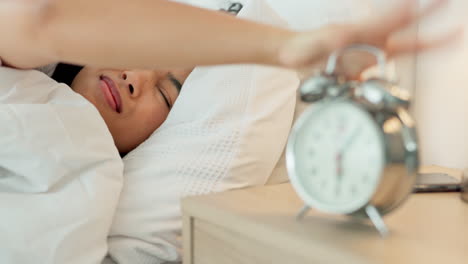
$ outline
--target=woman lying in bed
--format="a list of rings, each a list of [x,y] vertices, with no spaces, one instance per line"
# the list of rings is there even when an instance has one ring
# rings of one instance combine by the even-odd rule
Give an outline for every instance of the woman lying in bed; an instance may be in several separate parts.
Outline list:
[[[27,71],[0,67],[0,102],[9,103],[20,102],[26,105],[0,105],[0,235],[0,263],[100,263],[107,253],[119,263],[157,263],[180,260],[180,211],[178,206],[180,195],[193,194],[224,190],[241,186],[234,180],[225,185],[219,184],[220,174],[224,171],[224,163],[232,154],[224,149],[240,150],[230,143],[246,119],[230,119],[224,123],[210,123],[215,143],[190,133],[191,129],[205,126],[204,119],[196,127],[182,126],[183,133],[164,126],[153,138],[165,159],[150,155],[153,149],[142,146],[127,157],[125,167],[114,146],[122,153],[128,152],[150,135],[165,119],[175,100],[181,85],[194,66],[224,63],[257,63],[290,67],[313,66],[334,50],[349,44],[362,42],[377,45],[394,54],[425,48],[429,43],[413,44],[410,40],[394,38],[396,32],[419,18],[411,13],[412,0],[379,17],[354,25],[336,25],[305,33],[298,33],[242,20],[217,12],[211,12],[161,0],[54,0],[1,0],[0,5],[0,55],[6,64],[16,68],[34,68],[59,62],[87,66],[83,68],[59,65],[53,74],[49,70],[55,66],[40,68],[55,79],[68,85],[58,84],[48,76],[33,70]],[[222,76],[207,74],[196,83],[201,71],[195,71],[187,82],[179,99],[181,108],[174,107],[172,114],[179,118],[181,112],[188,113],[175,122],[170,118],[167,123],[179,128],[179,120],[190,122],[197,107],[184,107],[194,99],[200,104],[216,100],[206,100],[192,91],[198,86],[218,87],[204,91],[219,91],[218,95],[230,94],[217,85]],[[219,159],[199,159],[196,155],[205,151],[187,151],[192,145],[186,141],[199,141],[210,149],[219,143]],[[265,97],[265,101],[279,99],[264,91],[278,89],[267,85],[279,79],[256,69],[260,85],[268,83],[252,97]],[[259,82],[240,82],[240,92],[250,101],[249,92]],[[220,137],[212,125],[226,127],[229,131]],[[266,167],[256,160],[243,161],[250,167]],[[183,141],[174,142],[163,136],[172,133]],[[190,156],[191,167],[179,161],[185,155]],[[266,102],[255,106],[262,110],[272,105]],[[232,80],[244,73],[243,69],[230,76]],[[154,164],[155,170],[145,170],[145,165]],[[149,159],[132,158],[133,154],[139,154]],[[269,119],[265,122],[253,123],[269,127]],[[362,68],[357,67],[349,72],[359,72]],[[192,172],[196,178],[187,177]],[[281,81],[276,86],[283,87]]]
[[[88,66],[70,70],[68,84],[76,92],[88,99],[99,111],[106,123],[120,152],[127,153],[144,141],[163,122],[175,101],[183,83],[195,65],[246,63],[266,64],[287,67],[311,67],[318,64],[334,50],[355,43],[369,43],[385,49],[391,56],[428,48],[453,38],[454,32],[431,41],[415,43],[412,38],[397,37],[397,33],[422,17],[439,8],[446,0],[437,0],[420,14],[413,14],[415,1],[403,1],[395,8],[377,17],[368,19],[357,24],[327,26],[322,29],[301,33],[238,19],[226,14],[217,13],[163,0],[116,1],[112,0],[45,0],[41,1],[25,0],[8,0],[0,2],[0,56],[4,64],[12,67],[24,69],[53,64],[59,61]],[[346,69],[348,74],[357,75],[368,63],[355,61],[348,63]],[[126,69],[158,69],[154,70],[130,70]]]

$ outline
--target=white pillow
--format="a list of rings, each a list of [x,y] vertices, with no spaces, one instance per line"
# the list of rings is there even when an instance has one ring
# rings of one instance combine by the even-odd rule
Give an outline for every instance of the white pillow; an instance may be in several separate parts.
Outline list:
[[[124,158],[125,172],[125,183],[110,235],[109,242],[110,256],[119,263],[156,263],[181,260],[181,222],[180,199],[186,196],[218,192],[236,188],[265,184],[281,154],[291,126],[299,80],[295,72],[277,68],[248,65],[201,67],[195,69],[186,81],[181,94],[167,120],[148,140]],[[239,16],[270,22],[278,23],[282,21],[261,1],[242,1],[245,5]]]

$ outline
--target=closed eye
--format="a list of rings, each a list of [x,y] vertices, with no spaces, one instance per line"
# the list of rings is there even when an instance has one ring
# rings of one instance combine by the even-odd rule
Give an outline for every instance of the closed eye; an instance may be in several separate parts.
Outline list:
[[[162,89],[157,86],[158,87],[156,87],[163,98],[169,110],[170,108],[171,110],[171,105],[168,98],[167,97],[162,90]]]

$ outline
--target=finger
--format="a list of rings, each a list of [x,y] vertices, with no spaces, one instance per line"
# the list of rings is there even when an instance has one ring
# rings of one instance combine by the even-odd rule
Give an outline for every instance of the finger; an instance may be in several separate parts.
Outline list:
[[[400,0],[399,4],[392,6],[392,8],[383,13],[377,15],[368,20],[363,21],[362,25],[367,31],[372,32],[383,34],[387,34],[401,28],[411,22],[418,4],[418,0]]]
[[[337,66],[337,70],[336,71],[338,74],[346,76],[347,79],[357,80],[360,76],[363,71],[372,66],[376,64],[377,62],[374,56],[366,52],[356,51],[354,52],[349,52],[342,55]]]
[[[423,10],[418,13],[417,18],[422,19],[420,18],[426,17],[434,13],[442,8],[448,4],[450,2],[447,0],[433,0],[429,5],[423,8]]]
[[[368,28],[369,32],[374,32],[377,34],[388,34],[399,31],[413,24],[417,21],[434,13],[439,10],[449,2],[448,0],[434,0],[428,5],[418,12],[419,5],[417,0],[403,0],[389,11],[384,14],[374,18],[373,21],[366,21]]]
[[[462,27],[458,28],[434,39],[430,39],[422,40],[414,36],[398,39],[394,39],[390,41],[387,45],[386,49],[388,56],[393,57],[409,53],[413,53],[437,48],[455,42],[463,37],[464,31]]]

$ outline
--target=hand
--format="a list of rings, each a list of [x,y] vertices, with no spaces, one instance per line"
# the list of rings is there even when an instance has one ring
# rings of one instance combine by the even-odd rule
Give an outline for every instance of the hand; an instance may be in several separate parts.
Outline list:
[[[399,0],[401,2],[396,7],[374,17],[368,18],[356,24],[330,25],[316,31],[303,33],[297,33],[284,47],[280,53],[280,61],[286,66],[297,68],[316,66],[324,62],[332,52],[352,44],[368,44],[376,46],[384,50],[389,57],[394,56],[421,51],[440,46],[452,41],[457,37],[461,35],[461,29],[454,30],[444,35],[440,35],[431,40],[416,40],[414,34],[409,36],[404,36],[400,34],[403,31],[427,16],[441,9],[449,0],[433,0],[432,4],[427,7],[419,13],[415,11],[418,5],[418,0]],[[344,67],[337,70],[340,72],[345,72],[348,78],[355,79],[367,68],[375,64],[374,58],[370,56],[362,56],[362,54],[350,53],[349,56],[344,56],[342,61],[338,63]]]
[[[8,65],[20,68],[31,68],[51,63],[45,51],[46,50],[39,39],[40,39],[39,29],[47,17],[49,4],[56,0],[0,0],[0,37],[0,55],[4,63]]]

